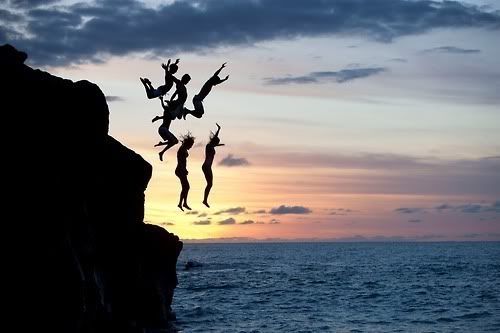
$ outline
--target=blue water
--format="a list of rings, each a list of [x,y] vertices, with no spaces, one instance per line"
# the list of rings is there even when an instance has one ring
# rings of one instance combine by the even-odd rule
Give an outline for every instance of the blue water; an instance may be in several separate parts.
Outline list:
[[[175,294],[173,307],[178,317],[173,329],[183,332],[500,332],[500,243],[262,243],[258,244],[186,244],[178,264],[179,284]],[[184,271],[184,265],[188,259],[202,263],[203,267]]]

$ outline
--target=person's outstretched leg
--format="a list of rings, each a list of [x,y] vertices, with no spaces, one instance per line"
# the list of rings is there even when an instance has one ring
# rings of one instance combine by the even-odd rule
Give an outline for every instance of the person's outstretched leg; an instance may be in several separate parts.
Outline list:
[[[183,117],[185,119],[187,114],[191,114],[193,116],[197,118],[202,118],[202,117],[204,113],[203,99],[199,98],[198,99],[198,95],[193,96],[193,104],[195,109],[191,110],[184,108],[184,112]]]
[[[141,78],[140,79],[145,88],[146,94],[148,98],[148,99],[152,99],[153,98],[152,95],[151,89],[147,83],[148,81],[149,83],[149,80]]]
[[[213,176],[212,172],[210,168],[203,168],[203,170],[206,180],[207,184],[204,193],[204,197],[203,204],[208,207],[210,208],[209,204],[208,203],[208,197],[211,189],[213,185]]]
[[[188,180],[187,175],[185,175],[183,181],[184,200],[183,207],[189,210],[191,210],[187,203],[187,199],[190,188],[190,186]]]
[[[165,147],[159,154],[160,161],[163,161],[163,156],[166,151],[175,145],[179,142],[177,138],[169,131],[166,134],[166,138],[167,138]]]
[[[183,187],[183,182],[182,177],[178,175],[179,178],[181,182],[181,187],[182,187],[179,198],[179,202],[178,207],[182,210],[180,211],[184,211],[183,207],[182,207],[184,190]]]

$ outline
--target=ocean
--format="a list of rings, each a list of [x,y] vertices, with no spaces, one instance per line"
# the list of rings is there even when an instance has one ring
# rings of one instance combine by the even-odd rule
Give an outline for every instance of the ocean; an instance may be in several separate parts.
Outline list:
[[[500,332],[500,242],[402,243],[262,243],[240,244],[186,244],[178,263],[179,284],[176,290],[173,306],[177,319],[172,325],[172,331],[185,332]],[[195,261],[203,266],[185,270],[186,261]]]

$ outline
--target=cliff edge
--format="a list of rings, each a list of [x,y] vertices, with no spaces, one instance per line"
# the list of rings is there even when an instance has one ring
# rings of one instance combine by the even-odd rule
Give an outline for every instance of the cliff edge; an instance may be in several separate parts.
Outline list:
[[[23,295],[28,298],[21,301],[21,311],[36,312],[38,331],[90,332],[141,331],[145,328],[162,328],[172,317],[170,309],[174,289],[177,283],[175,266],[183,244],[178,237],[157,226],[144,223],[144,193],[152,173],[152,166],[140,156],[108,135],[109,111],[104,94],[97,85],[87,81],[72,82],[29,67],[23,63],[28,55],[7,44],[0,47],[0,82],[2,113],[6,115],[3,125],[15,128],[6,144],[11,152],[9,178],[12,186],[10,211],[16,219],[16,232],[12,234],[17,246],[19,259],[15,259],[23,268]]]

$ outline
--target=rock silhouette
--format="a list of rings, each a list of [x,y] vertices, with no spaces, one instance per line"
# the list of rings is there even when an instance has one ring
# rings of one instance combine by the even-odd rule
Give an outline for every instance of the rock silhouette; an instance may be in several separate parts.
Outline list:
[[[108,135],[109,111],[104,95],[97,85],[87,81],[72,82],[29,67],[23,63],[28,55],[7,44],[0,47],[0,84],[2,112],[5,116],[4,123],[13,129],[8,141],[9,163],[9,209],[17,219],[12,237],[14,244],[11,271],[19,272],[18,290],[19,308],[23,316],[36,324],[37,331],[64,332],[142,332],[144,328],[162,328],[171,317],[170,307],[176,282],[176,262],[183,245],[178,237],[157,226],[144,223],[144,193],[152,173],[152,166],[141,157]]]

